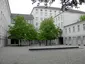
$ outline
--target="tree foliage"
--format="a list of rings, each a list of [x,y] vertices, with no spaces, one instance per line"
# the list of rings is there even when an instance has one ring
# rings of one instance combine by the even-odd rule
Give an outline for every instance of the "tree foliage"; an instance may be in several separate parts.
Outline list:
[[[32,40],[36,38],[36,33],[37,33],[33,25],[28,23],[24,18],[25,17],[20,16],[16,16],[13,20],[14,20],[13,26],[10,26],[8,33],[10,34],[9,38],[14,39],[21,39]]]
[[[43,40],[50,40],[54,39],[58,37],[60,33],[59,32],[59,28],[56,28],[53,22],[53,18],[52,17],[47,19],[46,19],[41,22],[40,29],[40,38]]]
[[[81,15],[80,17],[80,21],[85,21],[85,15]]]

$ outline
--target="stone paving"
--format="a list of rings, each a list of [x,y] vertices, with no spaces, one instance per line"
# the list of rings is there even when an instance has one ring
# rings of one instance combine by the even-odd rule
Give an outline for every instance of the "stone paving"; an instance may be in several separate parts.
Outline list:
[[[68,49],[54,50],[45,50],[39,51],[41,50],[37,51],[29,51],[29,48],[31,47],[2,47],[4,48],[0,48],[0,64],[85,64],[85,47],[81,47],[78,49]]]

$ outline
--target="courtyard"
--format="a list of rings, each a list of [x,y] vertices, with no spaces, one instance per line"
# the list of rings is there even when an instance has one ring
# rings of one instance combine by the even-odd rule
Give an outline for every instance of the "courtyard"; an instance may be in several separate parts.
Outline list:
[[[0,64],[85,64],[85,60],[84,62],[85,58],[85,47],[83,46],[77,49],[66,49],[52,50],[46,50],[32,51],[29,50],[30,47],[26,46],[28,47],[4,47],[0,48]],[[62,46],[64,46],[63,44]]]

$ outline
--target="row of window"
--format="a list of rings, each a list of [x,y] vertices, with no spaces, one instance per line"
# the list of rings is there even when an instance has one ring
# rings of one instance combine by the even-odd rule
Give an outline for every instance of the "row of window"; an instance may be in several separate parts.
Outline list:
[[[69,29],[65,28],[65,33],[69,32],[69,33],[77,31],[76,30],[76,28],[78,32],[79,32],[81,28],[80,29],[80,25],[77,25],[77,29],[76,26],[73,26],[71,31],[71,27],[67,28]],[[83,30],[85,30],[85,24],[83,24]]]
[[[55,19],[55,21],[62,21],[63,20],[63,16],[61,14],[59,17],[58,15]],[[35,17],[35,20],[38,21],[40,19],[38,17]],[[41,16],[40,21],[41,19],[41,21],[45,19],[46,18],[42,18]],[[45,17],[47,16],[46,14]]]
[[[42,9],[41,8],[40,11],[48,11],[47,9],[44,10]],[[37,11],[38,13],[39,9],[36,9],[36,13]],[[48,12],[52,12],[52,10],[48,10],[50,11]],[[54,12],[56,13],[56,9]]]

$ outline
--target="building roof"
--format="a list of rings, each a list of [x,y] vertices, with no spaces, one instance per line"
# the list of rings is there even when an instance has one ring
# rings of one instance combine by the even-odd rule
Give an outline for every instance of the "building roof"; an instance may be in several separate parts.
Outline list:
[[[77,24],[83,22],[85,22],[85,21],[77,21],[77,22],[64,26],[65,27],[66,27]]]
[[[54,7],[50,7],[40,6],[36,6],[38,7],[34,7],[32,10],[33,12],[34,8],[39,8],[48,9],[57,10],[61,10],[61,8]],[[73,9],[69,9],[67,12],[78,13],[85,14],[85,12],[84,11],[74,10]],[[31,13],[32,13],[32,12],[31,11]]]
[[[18,15],[22,16],[26,19],[24,20],[33,20],[34,19],[33,15],[25,14],[11,14],[11,17],[14,18]]]

